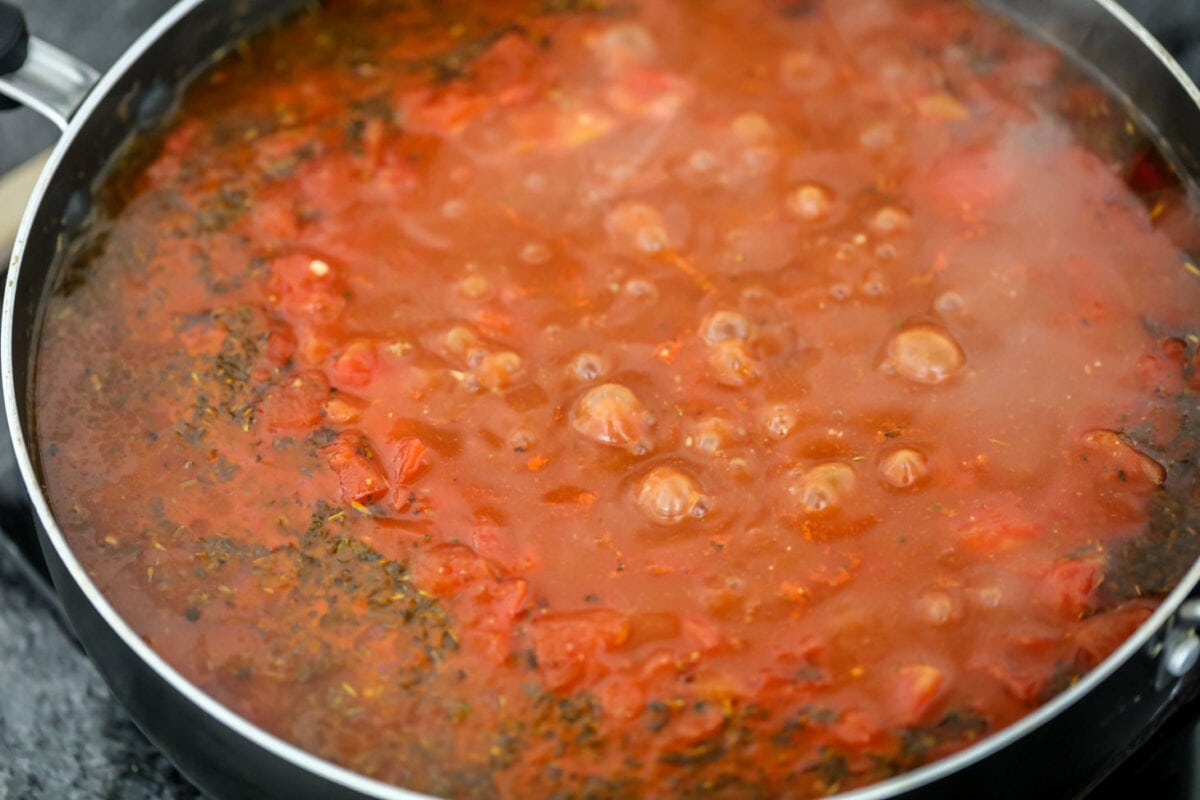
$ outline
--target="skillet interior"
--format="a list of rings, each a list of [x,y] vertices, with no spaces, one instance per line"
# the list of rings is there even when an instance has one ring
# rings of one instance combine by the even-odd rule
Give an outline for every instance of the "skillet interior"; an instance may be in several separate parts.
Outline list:
[[[85,134],[78,127],[59,152],[56,179],[49,183],[33,228],[26,231],[22,279],[18,292],[26,301],[13,304],[11,341],[16,353],[29,353],[38,321],[35,316],[42,303],[28,301],[35,296],[20,287],[43,287],[51,284],[43,265],[41,273],[36,266],[56,263],[64,240],[89,218],[90,192],[78,187],[91,184],[109,162],[109,154],[126,138],[129,120],[154,120],[175,96],[170,88],[193,71],[190,64],[204,62],[203,55],[214,47],[214,43],[227,41],[260,22],[260,15],[273,13],[276,9],[260,7],[256,12],[241,4],[242,18],[218,21],[196,11],[185,19],[189,41],[172,41],[169,37],[147,51],[147,60],[169,51],[178,65],[166,78],[147,68],[141,81],[133,71],[100,102],[90,104]],[[11,378],[18,398],[27,395],[29,364],[13,360]],[[1178,128],[1186,116],[1177,114],[1164,116],[1163,129]],[[1178,108],[1179,92],[1168,92],[1163,105]],[[26,438],[33,439],[28,414],[21,421]],[[1181,147],[1180,161],[1188,163],[1190,154]],[[72,578],[83,578],[77,568],[71,568]],[[1195,116],[1195,103],[1184,106]],[[1184,98],[1194,96],[1184,90]],[[137,64],[144,65],[152,62],[143,60]],[[58,575],[61,587],[63,573]]]

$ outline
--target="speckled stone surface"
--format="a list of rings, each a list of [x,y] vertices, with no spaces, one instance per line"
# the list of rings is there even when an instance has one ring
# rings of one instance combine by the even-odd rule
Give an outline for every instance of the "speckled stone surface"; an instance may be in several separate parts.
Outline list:
[[[108,800],[191,800],[200,797],[130,722],[82,651],[66,636],[53,610],[36,590],[10,544],[0,540],[0,754],[0,798],[62,800],[101,798]]]
[[[64,628],[54,604],[15,542],[30,544],[20,513],[7,512],[17,492],[6,434],[0,440],[0,526],[17,532],[11,541],[0,531],[0,800],[194,800],[200,796],[136,729],[108,691],[101,678]],[[31,32],[70,51],[100,69],[107,68],[150,22],[172,4],[173,0],[16,0],[15,4],[25,10]],[[1128,9],[1148,20],[1153,31],[1180,54],[1181,61],[1196,75],[1200,70],[1200,0],[1126,0]],[[0,114],[0,174],[54,143],[56,129],[30,112],[22,110]],[[1159,797],[1184,797],[1169,792]],[[1111,799],[1102,792],[1093,797]]]

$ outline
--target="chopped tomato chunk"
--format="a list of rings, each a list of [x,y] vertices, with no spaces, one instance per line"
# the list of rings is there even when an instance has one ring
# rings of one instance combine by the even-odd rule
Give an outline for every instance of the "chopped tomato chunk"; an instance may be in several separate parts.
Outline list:
[[[323,372],[316,370],[306,370],[287,377],[282,384],[272,386],[267,392],[260,406],[260,418],[270,432],[309,429],[321,420],[322,407],[329,395],[330,387]]]
[[[389,485],[386,475],[368,439],[362,432],[352,430],[340,433],[323,451],[331,468],[337,473],[341,496],[343,502],[364,504],[377,500],[387,492]]]
[[[378,362],[373,345],[369,342],[362,340],[355,340],[348,345],[337,358],[332,371],[334,383],[340,387],[360,388],[367,385],[371,379]]]
[[[491,106],[491,102],[486,96],[469,92],[455,86],[445,88],[419,88],[407,91],[400,97],[399,102],[404,126],[410,130],[445,135],[455,134],[477,116],[483,113]]]
[[[863,709],[849,709],[838,718],[831,728],[831,732],[836,739],[845,744],[857,747],[866,746],[879,739],[884,733],[883,729],[875,715]]]
[[[939,696],[946,678],[941,670],[926,664],[911,664],[900,667],[896,672],[892,683],[891,708],[898,723],[907,726],[917,725],[926,719]]]
[[[974,513],[959,529],[958,537],[964,546],[979,552],[989,553],[1002,552],[1016,548],[1039,535],[1043,526],[1023,512],[1013,508],[987,508]]]
[[[1144,601],[1135,601],[1115,609],[1093,615],[1081,621],[1073,636],[1078,646],[1087,666],[1098,664],[1134,633],[1137,629],[1154,612],[1151,602]]]
[[[1043,579],[1042,596],[1048,605],[1069,618],[1078,618],[1084,614],[1092,604],[1094,591],[1098,583],[1101,572],[1099,565],[1093,561],[1085,560],[1065,560],[1051,566]]]
[[[428,449],[422,440],[416,437],[403,437],[397,444],[396,453],[393,460],[393,467],[396,477],[396,483],[401,486],[407,486],[414,481],[426,463],[425,455]]]
[[[1184,389],[1185,381],[1187,354],[1187,343],[1179,339],[1169,338],[1159,342],[1152,351],[1144,353],[1138,358],[1137,365],[1138,378],[1147,389],[1167,394],[1176,394]]]
[[[615,611],[599,609],[594,611],[549,614],[536,618],[531,626],[531,634],[539,671],[547,686],[554,690],[566,690],[587,678],[592,680],[608,671],[598,656],[624,643],[629,633],[628,622]]]
[[[282,325],[272,329],[268,336],[266,356],[271,363],[278,366],[284,366],[290,361],[297,347],[297,342],[293,333]]]
[[[327,322],[336,318],[345,306],[346,299],[341,292],[327,262],[320,258],[299,254],[292,254],[275,259],[271,266],[271,280],[273,291],[277,293],[281,308],[287,313],[316,322]]]
[[[496,576],[496,571],[488,561],[475,553],[471,548],[464,545],[443,545],[437,547],[430,553],[414,561],[414,579],[427,590],[438,596],[449,596],[470,585],[489,581]]]
[[[1015,189],[1017,185],[1017,177],[1010,166],[998,155],[990,151],[981,149],[956,154],[939,160],[935,165],[927,187],[932,203],[946,213],[965,216],[975,219],[1003,197]]]

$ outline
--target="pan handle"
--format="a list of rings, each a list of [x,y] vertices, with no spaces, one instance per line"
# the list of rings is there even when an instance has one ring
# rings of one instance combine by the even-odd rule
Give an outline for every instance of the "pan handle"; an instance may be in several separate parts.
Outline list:
[[[11,3],[0,0],[0,105],[0,109],[24,105],[43,115],[62,130],[66,129],[75,111],[100,77],[98,72],[88,65],[59,49],[29,34],[22,11]]]

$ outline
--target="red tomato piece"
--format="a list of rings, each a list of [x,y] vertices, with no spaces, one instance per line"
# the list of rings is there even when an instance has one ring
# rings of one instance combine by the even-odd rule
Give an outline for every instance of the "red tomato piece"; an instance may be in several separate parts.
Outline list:
[[[410,566],[415,582],[427,591],[439,597],[451,596],[470,584],[493,580],[497,572],[490,563],[464,544],[440,545],[414,559]]]
[[[473,63],[473,71],[484,94],[492,96],[497,105],[505,107],[519,104],[533,98],[537,93],[539,86],[545,79],[543,72],[547,66],[536,49],[525,36],[511,33],[500,38]]]
[[[290,361],[297,347],[297,342],[293,333],[285,325],[274,326],[268,335],[266,353],[267,360],[272,364],[278,366],[284,366]]]
[[[186,120],[177,124],[164,136],[160,149],[159,157],[154,160],[140,177],[140,182],[150,186],[175,178],[194,151],[197,142],[204,134],[205,126],[195,120]]]
[[[1148,601],[1139,601],[1107,612],[1096,614],[1080,622],[1075,630],[1073,637],[1086,664],[1091,665],[1097,664],[1109,655],[1139,627],[1153,612],[1154,606]]]
[[[192,357],[203,356],[214,357],[219,354],[228,337],[228,332],[221,327],[205,325],[198,325],[181,332],[179,336],[185,352]]]
[[[896,723],[902,726],[913,726],[925,721],[940,695],[946,678],[941,670],[926,664],[913,664],[900,667],[895,674],[891,682],[889,704]]]
[[[393,461],[393,469],[396,476],[396,483],[401,486],[410,485],[417,477],[426,463],[425,453],[429,450],[419,437],[404,437],[397,444],[397,449]]]
[[[1022,668],[1000,663],[991,663],[984,668],[986,673],[999,683],[1014,698],[1028,707],[1033,707],[1040,701],[1045,683],[1045,678],[1027,668]]]
[[[689,708],[675,720],[664,734],[665,746],[673,749],[698,743],[717,734],[725,726],[725,717],[721,707],[713,704],[698,704]]]
[[[522,550],[518,541],[506,528],[487,521],[476,524],[471,535],[471,543],[476,552],[506,570],[513,570],[522,567],[530,567],[533,563]]]
[[[263,241],[278,245],[294,241],[298,237],[299,225],[296,215],[291,206],[291,198],[281,199],[264,199],[257,200],[247,212],[242,226],[255,241]]]
[[[383,155],[386,141],[386,133],[384,120],[377,118],[371,118],[364,125],[362,140],[365,161],[374,166],[380,163]]]
[[[335,278],[331,273],[328,263],[321,259],[302,254],[291,254],[273,260],[271,264],[271,286],[273,297],[285,313],[318,322],[328,322],[336,319],[345,306],[346,299],[339,289]]]
[[[519,579],[499,579],[489,586],[482,596],[489,600],[492,607],[502,620],[509,621],[515,619],[522,613],[528,593],[527,581]]]
[[[370,382],[374,371],[378,363],[378,359],[372,344],[364,340],[355,340],[348,345],[338,357],[333,366],[333,382],[340,387],[362,388]]]
[[[502,608],[471,619],[468,623],[469,627],[464,633],[464,637],[471,637],[477,643],[482,654],[494,665],[502,665],[511,657],[513,650],[513,626],[512,622],[515,612],[508,612]],[[524,582],[505,581],[496,583],[491,589],[506,591],[505,586],[519,586],[519,596],[516,589],[508,590],[513,592],[512,596],[513,600],[523,600],[525,591]],[[489,598],[488,593],[485,593],[480,602],[486,602]]]
[[[699,650],[707,652],[718,648],[722,641],[720,632],[713,624],[703,618],[695,617],[687,617],[682,622],[682,629],[690,641],[694,643]]]
[[[1090,464],[1095,465],[1097,481],[1122,493],[1143,494],[1162,484],[1166,478],[1166,471],[1158,462],[1138,449],[1121,434],[1110,430],[1093,430],[1084,435],[1082,441],[1085,451],[1085,459]]]
[[[1037,536],[1042,531],[1042,525],[1030,519],[1022,512],[1014,508],[997,508],[978,511],[972,515],[973,519],[961,526],[959,530],[959,541],[969,549],[982,553],[998,553],[1008,551]]]
[[[1142,354],[1138,359],[1136,366],[1138,378],[1144,388],[1164,394],[1177,394],[1185,389],[1185,366],[1187,358],[1187,343],[1172,337],[1159,342],[1155,350]]]
[[[586,611],[553,613],[537,618],[531,626],[531,634],[539,671],[547,687],[554,691],[592,683],[608,671],[597,659],[598,655],[621,645],[628,638],[629,627],[626,619],[616,611],[604,609]]]
[[[421,87],[405,91],[399,98],[398,103],[405,129],[444,136],[455,134],[488,108],[493,101],[484,96],[472,93],[459,86],[437,88]]]
[[[386,475],[367,437],[359,431],[350,430],[340,433],[337,438],[323,449],[329,464],[337,474],[343,502],[364,504],[377,500],[387,492],[389,485]]]
[[[1054,644],[1043,635],[1017,632],[1001,636],[998,642],[988,644],[991,649],[980,654],[975,662],[976,666],[998,683],[1012,697],[1028,707],[1033,707],[1042,701],[1055,667],[1048,655],[1053,652]]]
[[[478,580],[457,593],[452,600],[456,617],[461,627],[461,636],[472,641],[487,657],[490,662],[497,665],[504,663],[511,653],[514,621],[523,611],[528,591],[527,584],[523,579],[503,579],[493,577],[489,569],[488,575],[480,575]]]
[[[617,110],[632,116],[661,120],[671,119],[682,107],[690,94],[691,86],[685,79],[663,70],[647,67],[634,67],[623,72],[607,94],[608,102]]]
[[[1092,561],[1076,560],[1060,561],[1053,565],[1044,577],[1040,592],[1042,598],[1045,603],[1066,617],[1074,619],[1081,617],[1092,604],[1092,594],[1099,582],[1101,571],[1099,566]]]
[[[927,184],[927,190],[933,203],[944,212],[954,215],[979,215],[1016,187],[1017,179],[1011,167],[1005,164],[996,153],[984,150],[973,150],[948,156],[937,162]]]
[[[849,709],[841,714],[831,727],[830,731],[834,738],[843,744],[855,747],[864,747],[881,737],[884,732],[879,720],[873,715],[865,711],[857,709]]]
[[[323,372],[316,370],[309,370],[289,376],[284,383],[270,387],[259,407],[259,416],[268,431],[277,432],[292,430],[301,431],[310,429],[320,422],[323,405],[329,395],[330,387]]]
[[[605,679],[595,690],[595,694],[605,712],[616,719],[628,721],[635,719],[644,709],[646,702],[646,691],[636,681],[615,675]]]

